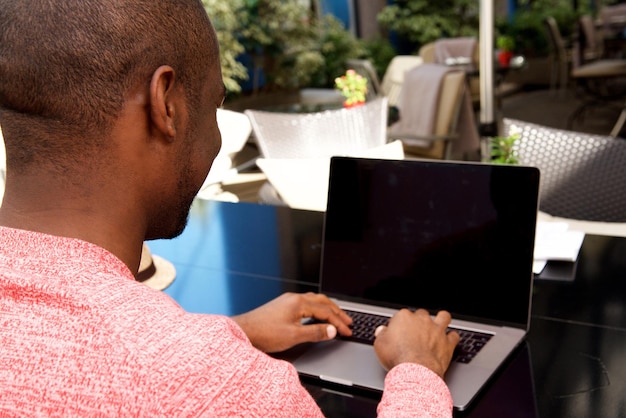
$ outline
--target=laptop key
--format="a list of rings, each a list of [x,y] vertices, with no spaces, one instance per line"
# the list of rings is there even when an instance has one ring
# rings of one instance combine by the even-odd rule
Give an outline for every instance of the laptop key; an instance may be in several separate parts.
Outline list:
[[[459,334],[461,338],[459,343],[455,349],[452,360],[461,363],[469,363],[489,340],[493,336],[490,334],[452,328],[447,328],[450,330],[454,330]]]
[[[384,316],[353,311],[345,311],[353,320],[351,327],[353,333],[352,336],[340,338],[344,339],[372,345],[375,338],[374,333],[377,327],[381,325],[387,325],[390,318]]]
[[[373,345],[375,337],[374,333],[377,327],[381,325],[388,325],[389,317],[361,312],[345,310],[346,312],[353,320],[352,329],[353,333],[350,337],[340,336],[340,339]],[[474,331],[464,330],[454,328],[448,328],[448,330],[453,330],[460,334],[461,340],[455,349],[452,360],[461,363],[469,363],[489,340],[493,335]]]

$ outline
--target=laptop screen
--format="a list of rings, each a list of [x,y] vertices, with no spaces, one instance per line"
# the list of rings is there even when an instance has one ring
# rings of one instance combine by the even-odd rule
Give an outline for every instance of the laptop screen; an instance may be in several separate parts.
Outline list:
[[[321,292],[343,299],[392,307],[425,308],[433,312],[444,308],[460,319],[490,319],[497,323],[525,327],[528,323],[532,285],[532,264],[538,200],[539,170],[531,167],[474,163],[403,160],[385,160],[342,157],[332,157],[327,209],[325,217],[321,273]]]

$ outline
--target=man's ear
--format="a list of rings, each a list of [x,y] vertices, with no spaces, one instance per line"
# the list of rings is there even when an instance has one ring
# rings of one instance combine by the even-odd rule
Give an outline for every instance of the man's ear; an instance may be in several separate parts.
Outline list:
[[[167,65],[161,66],[153,73],[150,84],[150,113],[154,129],[159,131],[168,138],[172,138],[176,135],[175,116],[176,107],[174,98],[175,96],[175,90],[174,86],[175,80],[175,72],[173,68]]]

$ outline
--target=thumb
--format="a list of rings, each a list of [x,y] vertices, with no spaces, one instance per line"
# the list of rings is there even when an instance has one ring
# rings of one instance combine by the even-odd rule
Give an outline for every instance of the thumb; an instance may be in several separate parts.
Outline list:
[[[335,326],[330,324],[319,324],[305,325],[304,328],[306,331],[303,335],[307,340],[309,342],[316,342],[321,341],[330,340],[335,338],[337,334],[337,330]]]
[[[382,332],[386,330],[386,326],[385,325],[381,325],[376,328],[374,333],[375,337],[378,337]]]

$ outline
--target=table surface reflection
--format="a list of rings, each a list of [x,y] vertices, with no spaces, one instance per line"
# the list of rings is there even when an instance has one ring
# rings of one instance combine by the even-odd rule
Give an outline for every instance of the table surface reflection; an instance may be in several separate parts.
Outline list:
[[[562,280],[546,280],[539,276],[534,285],[531,327],[525,342],[508,360],[467,411],[454,415],[468,417],[626,417],[626,411],[626,322],[626,238],[587,236],[576,264],[566,269]],[[287,291],[302,292],[318,290],[323,213],[265,205],[196,200],[191,211],[188,226],[180,237],[170,240],[156,240],[148,243],[152,252],[171,261],[177,269],[177,278],[165,291],[189,312],[233,315],[247,311]],[[315,381],[302,381],[328,417],[375,417],[379,394],[349,391],[339,387],[321,386]],[[573,280],[567,280],[567,274],[573,274]]]

